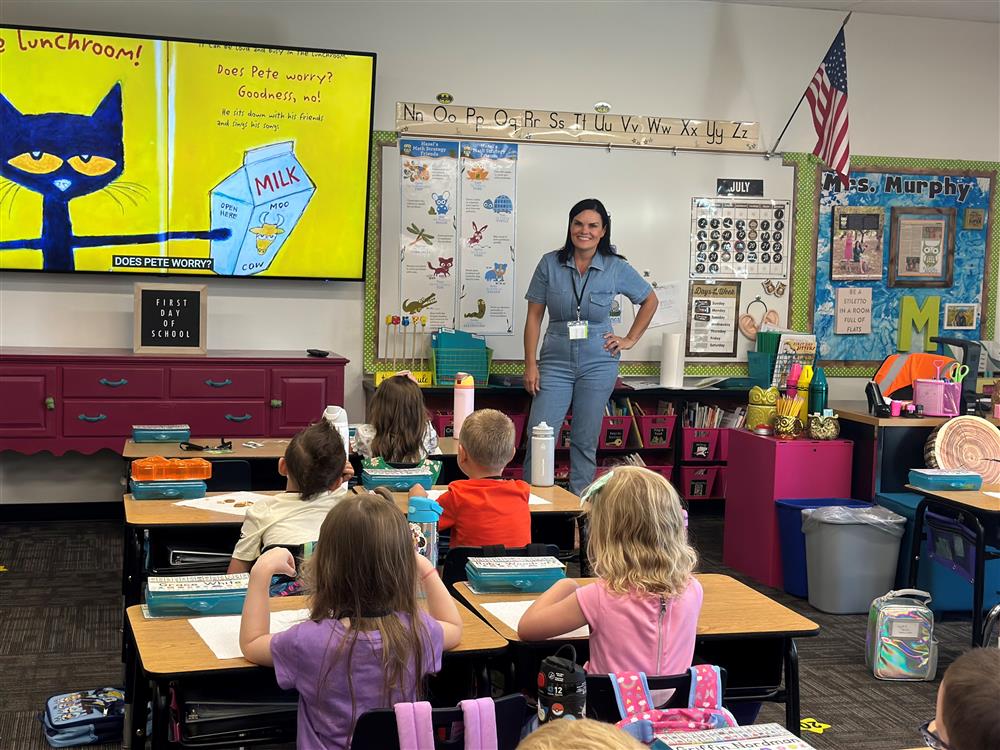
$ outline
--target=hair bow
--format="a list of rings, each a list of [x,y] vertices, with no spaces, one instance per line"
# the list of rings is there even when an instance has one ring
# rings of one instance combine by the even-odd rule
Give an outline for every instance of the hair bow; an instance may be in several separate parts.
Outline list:
[[[614,474],[614,470],[611,470],[594,480],[591,484],[586,487],[581,495],[581,508],[587,502],[592,502],[592,500],[604,487]]]

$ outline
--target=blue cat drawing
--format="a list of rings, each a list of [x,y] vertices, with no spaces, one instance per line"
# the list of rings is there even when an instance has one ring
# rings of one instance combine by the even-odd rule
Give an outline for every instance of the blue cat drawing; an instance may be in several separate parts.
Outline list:
[[[504,283],[504,278],[508,265],[509,264],[495,262],[493,267],[494,268],[486,271],[484,276],[486,281],[497,284]]]
[[[74,250],[79,248],[157,243],[174,239],[222,240],[229,238],[230,230],[182,231],[126,235],[77,235],[73,232],[69,203],[75,198],[103,190],[124,209],[123,198],[137,204],[136,197],[145,197],[146,189],[133,183],[117,182],[125,170],[122,95],[120,83],[114,85],[90,116],[56,112],[32,115],[22,114],[4,95],[0,93],[0,174],[5,180],[0,186],[0,203],[13,199],[21,187],[43,196],[42,231],[38,238],[0,241],[0,250],[31,249],[41,250],[44,271],[75,271]]]

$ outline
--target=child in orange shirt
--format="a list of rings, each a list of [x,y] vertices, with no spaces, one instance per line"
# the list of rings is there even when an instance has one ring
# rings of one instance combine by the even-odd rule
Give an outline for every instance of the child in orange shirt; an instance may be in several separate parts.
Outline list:
[[[441,530],[452,528],[450,547],[498,545],[522,547],[531,543],[531,524],[529,504],[530,486],[522,480],[503,480],[500,475],[515,453],[515,429],[511,420],[502,412],[491,409],[476,410],[463,422],[457,446],[457,465],[470,479],[452,481],[447,491],[436,500],[444,508],[437,527]],[[410,496],[423,496],[427,493],[418,485],[411,489]]]

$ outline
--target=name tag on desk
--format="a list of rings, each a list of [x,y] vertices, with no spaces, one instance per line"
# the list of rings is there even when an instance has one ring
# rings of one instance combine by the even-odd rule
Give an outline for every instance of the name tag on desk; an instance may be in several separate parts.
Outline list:
[[[567,323],[568,328],[569,340],[575,340],[586,339],[588,336],[588,323],[585,321],[571,321]]]

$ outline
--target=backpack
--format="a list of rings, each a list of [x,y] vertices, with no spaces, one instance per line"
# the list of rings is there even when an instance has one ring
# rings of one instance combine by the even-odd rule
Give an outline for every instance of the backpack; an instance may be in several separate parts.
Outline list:
[[[616,725],[640,741],[648,744],[654,741],[656,733],[672,731],[697,731],[738,726],[734,716],[722,706],[721,679],[718,666],[701,664],[690,668],[691,680],[688,708],[656,709],[650,692],[644,672],[609,673],[622,718]]]
[[[435,745],[432,723],[432,710],[429,702],[424,701],[413,703],[398,703],[394,705],[400,750],[434,750]],[[489,697],[472,700],[463,700],[460,704],[463,714],[464,736],[464,747],[468,750],[494,750],[498,748],[495,704]]]
[[[125,695],[121,688],[106,687],[53,695],[47,699],[45,707],[39,716],[47,742],[53,747],[64,747],[121,741],[124,727]]]
[[[893,590],[873,600],[870,607],[866,638],[866,663],[877,679],[930,681],[935,678],[937,663],[937,642],[934,636],[934,615],[928,605],[932,598],[928,592],[914,589]]]

